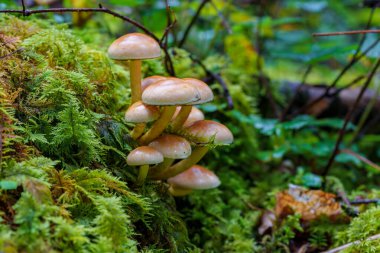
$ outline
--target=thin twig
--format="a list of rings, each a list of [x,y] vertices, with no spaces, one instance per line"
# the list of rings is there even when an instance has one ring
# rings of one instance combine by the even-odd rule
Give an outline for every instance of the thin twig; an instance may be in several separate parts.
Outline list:
[[[293,115],[297,115],[305,112],[310,108],[315,105],[326,97],[331,95],[330,92],[333,88],[335,88],[338,82],[350,68],[354,65],[371,50],[380,42],[380,38],[373,43],[361,54],[351,60],[342,70],[339,74],[334,80],[331,85],[327,87],[324,93],[317,98],[312,101],[301,108],[292,114]]]
[[[347,149],[343,149],[338,153],[345,153],[353,156],[370,166],[375,169],[379,171],[380,171],[380,166],[376,164],[367,158],[351,150]]]
[[[10,56],[14,55],[16,53],[20,52],[24,50],[24,48],[20,47],[22,48],[19,48],[16,50],[6,55],[0,57],[0,61],[1,60]]]
[[[195,58],[192,56],[189,57],[202,68],[206,73],[206,74],[210,76],[220,84],[223,90],[224,96],[226,98],[227,102],[228,109],[233,109],[234,107],[233,101],[231,96],[227,85],[223,78],[220,75],[213,72],[208,69],[207,68],[200,60]]]
[[[187,38],[192,27],[195,23],[199,16],[201,12],[204,7],[210,0],[202,0],[202,1],[198,7],[198,8],[195,14],[192,18],[192,19],[186,29],[183,36],[178,45],[179,48],[181,48],[184,44]]]
[[[349,62],[341,71],[338,75],[333,81],[331,85],[327,87],[324,93],[320,96],[293,113],[292,115],[297,115],[305,112],[310,108],[318,103],[322,100],[329,95],[330,90],[334,88],[347,71],[357,63],[363,57],[371,50],[380,42],[380,39],[378,39],[364,50],[364,52],[360,54],[360,52],[364,43],[366,36],[364,33],[357,47],[353,56]],[[368,29],[371,25],[375,11],[375,8],[372,8],[366,25],[366,29]]]
[[[293,105],[296,100],[298,93],[302,88],[305,85],[306,81],[306,80],[312,69],[312,65],[309,65],[303,75],[302,80],[300,84],[296,89],[293,96],[291,100],[287,106],[283,111],[283,112],[280,118],[280,121],[284,121],[286,118],[288,112]]]
[[[160,44],[162,44],[164,40],[168,37],[169,33],[173,28],[176,23],[177,25],[177,18],[174,14],[174,13],[170,7],[168,0],[165,0],[166,10],[167,16],[168,18],[166,27],[164,33],[161,38],[160,40]],[[174,20],[172,21],[171,15],[172,16],[174,17]]]
[[[26,8],[24,0],[21,0],[22,7],[23,11],[23,16],[26,16],[26,14],[25,14],[26,12]]]
[[[56,13],[77,12],[99,12],[106,13],[121,19],[137,27],[153,38],[158,42],[159,42],[159,38],[150,31],[144,26],[138,22],[128,17],[122,15],[109,9],[104,7],[101,5],[99,5],[99,8],[58,8],[40,9],[32,10],[28,9],[22,10],[0,10],[0,13],[17,13],[24,14],[24,16],[28,16],[36,14],[45,13]]]
[[[19,13],[25,15],[23,16],[28,16],[36,14],[47,13],[57,13],[78,12],[99,12],[109,14],[113,16],[123,20],[129,23],[138,28],[151,37],[159,43],[160,43],[160,39],[153,33],[147,28],[138,22],[126,16],[120,14],[102,6],[103,5],[99,4],[99,8],[60,8],[38,9],[36,10],[24,9],[25,5],[23,5],[23,10],[0,10],[0,13]],[[167,65],[167,71],[170,75],[175,76],[175,73],[172,60],[169,53],[167,49],[160,44],[160,45],[164,52],[165,56],[165,60],[168,64]]]
[[[373,33],[380,33],[380,30],[355,30],[353,31],[346,31],[336,32],[318,33],[313,33],[312,35],[313,37],[330,36],[348,35],[364,34]]]
[[[174,66],[171,58],[169,53],[167,49],[168,47],[168,35],[171,29],[173,28],[177,21],[175,16],[170,7],[168,0],[165,0],[166,9],[167,13],[167,25],[163,34],[163,35],[160,40],[159,43],[161,47],[164,51],[165,53],[165,57],[164,64],[167,71],[170,75],[175,77],[176,76]],[[174,20],[173,22],[171,16],[173,15],[174,16]]]
[[[336,248],[322,252],[320,253],[336,253],[341,251],[345,249],[355,245],[355,244],[359,244],[365,241],[370,241],[380,239],[380,234],[378,234],[369,237],[363,240],[359,240],[349,243],[346,244]]]
[[[373,77],[377,70],[380,65],[380,59],[378,59],[365,82],[362,87],[360,92],[351,109],[347,112],[344,123],[342,127],[339,132],[338,138],[335,145],[334,149],[324,170],[322,173],[323,178],[326,179],[326,177],[333,163],[335,158],[339,151],[339,147],[343,139],[347,126],[350,121],[351,117],[353,113],[356,109],[364,93],[368,87]]]
[[[217,13],[219,17],[221,20],[222,24],[225,28],[229,34],[232,34],[232,30],[230,25],[229,24],[227,20],[221,11],[220,11],[212,0],[210,0],[210,3],[211,5]]]
[[[350,204],[355,205],[366,204],[379,203],[380,201],[380,199],[360,199],[358,200],[352,200],[351,199]]]

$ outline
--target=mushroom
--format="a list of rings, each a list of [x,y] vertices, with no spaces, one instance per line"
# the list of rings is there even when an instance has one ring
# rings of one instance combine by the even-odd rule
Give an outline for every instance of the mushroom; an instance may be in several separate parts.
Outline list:
[[[149,165],[153,164],[157,164],[163,162],[163,156],[160,152],[153,148],[148,146],[141,146],[131,151],[127,157],[127,164],[131,166],[140,166],[139,174],[138,177],[137,182],[138,184],[142,184],[144,182],[149,170]]]
[[[173,165],[164,171],[155,178],[158,179],[163,179],[175,176],[199,162],[203,157],[210,149],[210,144],[217,145],[230,145],[233,141],[233,135],[227,127],[220,123],[208,120],[201,120],[195,122],[184,130],[185,134],[191,138],[198,146],[193,150],[191,155],[187,158]]]
[[[200,120],[204,120],[205,118],[205,117],[202,111],[197,108],[198,107],[193,106],[189,115],[185,122],[183,123],[183,127],[187,127],[191,125],[193,123]],[[177,107],[172,119],[173,120],[176,118],[181,109],[181,106],[179,106]]]
[[[132,132],[131,131],[131,136],[134,140],[135,139],[139,138],[143,133],[145,128],[145,123],[150,122],[156,120],[159,116],[159,110],[157,107],[143,104],[140,100],[130,106],[126,112],[125,115],[125,121],[133,123],[137,123]]]
[[[182,137],[176,135],[168,134],[164,134],[153,141],[148,145],[163,154],[164,160],[163,162],[152,169],[150,176],[153,176],[159,174],[164,170],[170,166],[171,166],[175,159],[185,159],[191,155],[191,145],[187,140]]]
[[[122,61],[130,60],[130,68],[131,90],[132,95],[131,102],[134,103],[141,100],[141,60],[148,59],[156,58],[160,57],[161,53],[160,45],[152,38],[144,34],[136,33],[131,33],[123,36],[114,41],[108,49],[108,53],[111,59],[118,60],[124,60]]]
[[[141,143],[145,144],[150,142],[156,138],[162,133],[169,123],[172,118],[176,108],[176,105],[182,105],[194,102],[200,99],[200,95],[197,89],[192,85],[185,82],[180,79],[176,78],[167,78],[167,79],[153,83],[145,89],[142,95],[142,100],[145,104],[152,105],[162,105],[163,107],[161,114],[159,118],[147,132],[139,139]]]
[[[167,180],[170,185],[169,192],[174,196],[183,196],[189,194],[193,190],[202,190],[215,188],[220,185],[220,181],[218,177],[211,171],[199,165],[193,165],[193,166],[181,173],[175,176],[170,178]]]
[[[141,87],[143,93],[145,89],[150,85],[156,82],[161,81],[167,78],[165,77],[156,75],[154,76],[147,77],[142,80]]]
[[[188,117],[192,109],[192,105],[201,104],[206,103],[210,101],[214,98],[212,90],[209,88],[207,84],[199,80],[192,78],[184,78],[182,80],[195,86],[200,94],[200,98],[198,101],[192,102],[187,105],[182,106],[180,111],[177,117],[176,117],[171,125],[173,131],[177,131],[181,128]]]

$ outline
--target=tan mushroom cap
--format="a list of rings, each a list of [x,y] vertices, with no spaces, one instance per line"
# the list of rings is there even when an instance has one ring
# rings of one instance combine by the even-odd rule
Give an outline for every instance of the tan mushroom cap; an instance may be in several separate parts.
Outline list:
[[[200,94],[196,88],[192,85],[185,82],[180,79],[176,78],[167,78],[167,79],[153,83],[145,89],[142,95],[142,100],[145,104],[156,105],[182,105],[197,101],[200,99]]]
[[[205,116],[204,116],[203,112],[196,107],[193,106],[190,113],[183,126],[186,127],[190,126],[193,123],[200,120],[204,120]],[[175,119],[180,111],[181,110],[181,106],[178,106],[176,109],[175,114],[174,114],[172,119]]]
[[[108,50],[108,54],[111,59],[117,60],[148,59],[160,57],[161,51],[159,44],[152,38],[144,34],[138,33],[129,33],[119,38],[112,43]]]
[[[189,142],[185,139],[179,136],[170,134],[166,134],[159,137],[150,143],[149,144],[150,147],[152,147],[162,153],[164,157],[172,159],[184,159],[190,156],[191,154],[191,146]]]
[[[201,97],[199,101],[193,102],[190,104],[201,104],[206,103],[213,100],[214,96],[212,91],[207,84],[202,81],[192,78],[183,78],[182,80],[195,86],[199,92]]]
[[[150,122],[155,120],[159,117],[160,113],[158,108],[154,106],[150,105],[146,105],[144,104],[140,101],[138,101],[130,106],[126,112],[125,115],[125,119],[127,122],[138,123],[143,123]]]
[[[189,189],[201,190],[204,189],[210,189],[218,187],[221,183],[218,177],[211,171],[199,165],[194,165],[182,173],[181,173],[173,177],[168,179],[168,183],[175,187],[179,187]]]
[[[147,87],[156,82],[166,79],[166,77],[155,75],[156,76],[152,76],[144,78],[141,83],[141,88],[143,92]]]
[[[153,148],[148,146],[141,146],[131,151],[127,157],[127,164],[133,166],[145,165],[156,164],[163,162],[163,156],[160,152]]]
[[[233,141],[233,136],[231,132],[227,127],[220,123],[214,121],[208,120],[201,120],[195,122],[185,129],[185,132],[189,135],[194,138],[194,141],[200,144],[206,144],[210,142],[217,145],[222,145],[231,144]]]

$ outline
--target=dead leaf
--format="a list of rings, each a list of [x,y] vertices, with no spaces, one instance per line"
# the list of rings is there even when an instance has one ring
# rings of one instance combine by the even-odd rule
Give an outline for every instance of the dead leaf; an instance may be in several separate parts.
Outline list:
[[[335,217],[339,216],[342,212],[341,206],[336,200],[336,195],[318,190],[308,190],[301,187],[295,186],[290,186],[289,190],[283,191],[278,193],[276,197],[277,201],[275,209],[275,212],[278,217],[285,217],[292,214],[301,214],[301,218],[305,221],[309,221],[314,220],[322,216],[326,216],[333,219]]]

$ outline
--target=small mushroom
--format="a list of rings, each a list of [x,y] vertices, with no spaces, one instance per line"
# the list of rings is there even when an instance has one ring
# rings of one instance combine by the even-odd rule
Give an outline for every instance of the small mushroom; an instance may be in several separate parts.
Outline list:
[[[171,125],[173,131],[177,131],[181,128],[191,112],[192,108],[192,105],[201,104],[206,103],[213,100],[214,96],[212,91],[207,84],[199,80],[192,78],[184,78],[182,80],[196,87],[198,91],[200,94],[200,98],[198,101],[192,102],[187,105],[182,106],[180,111],[179,113]]]
[[[145,123],[150,122],[156,120],[159,116],[159,110],[157,107],[143,104],[140,100],[130,106],[126,112],[125,115],[125,119],[127,122],[136,123],[136,125],[131,133],[132,138],[135,139],[139,138],[143,133],[145,128]]]
[[[156,164],[163,162],[163,156],[160,152],[153,148],[148,146],[141,146],[131,151],[127,157],[127,164],[131,166],[140,166],[139,174],[138,177],[137,182],[138,184],[142,184],[144,182],[149,170],[149,165]]]
[[[156,75],[154,76],[147,77],[142,80],[141,87],[143,93],[145,89],[150,85],[156,82],[161,81],[166,79],[166,77]]]
[[[195,122],[184,130],[186,135],[192,138],[191,142],[192,141],[198,145],[194,150],[193,148],[192,154],[187,158],[173,165],[160,174],[158,178],[163,179],[175,176],[199,162],[203,157],[209,150],[211,145],[230,145],[233,141],[233,135],[227,127],[220,123],[208,120],[201,120]]]
[[[161,54],[161,50],[159,45],[157,41],[150,37],[144,34],[136,33],[131,33],[123,36],[114,41],[108,49],[108,53],[111,59],[125,61],[130,59],[130,77],[131,81],[132,103],[134,103],[141,100],[141,60],[147,59],[158,58]]]
[[[188,84],[180,79],[176,78],[167,78],[167,79],[153,83],[145,89],[142,95],[142,99],[143,103],[150,105],[159,105],[163,106],[161,114],[159,118],[147,132],[139,139],[141,143],[145,144],[150,142],[156,138],[162,133],[169,123],[173,116],[177,105],[182,105],[194,102],[200,99],[200,95],[197,89],[192,85]]]
[[[183,123],[183,127],[187,127],[194,123],[195,122],[200,120],[204,120],[205,118],[205,117],[202,111],[197,108],[198,107],[193,106],[191,109],[191,111],[185,122]],[[173,121],[177,116],[178,114],[181,110],[181,106],[179,106],[177,107],[172,119]]]
[[[191,155],[191,145],[187,140],[182,137],[170,134],[164,134],[153,141],[148,145],[159,151],[163,155],[164,159],[163,163],[158,165],[151,170],[150,177],[155,177],[153,176],[160,174],[164,170],[170,166],[171,166],[175,159],[185,159]]]
[[[202,190],[215,188],[220,185],[220,181],[218,177],[211,171],[199,165],[193,165],[193,166],[181,173],[173,177],[172,177],[167,180],[170,185],[169,192],[174,196],[183,196],[189,194],[193,190]]]

